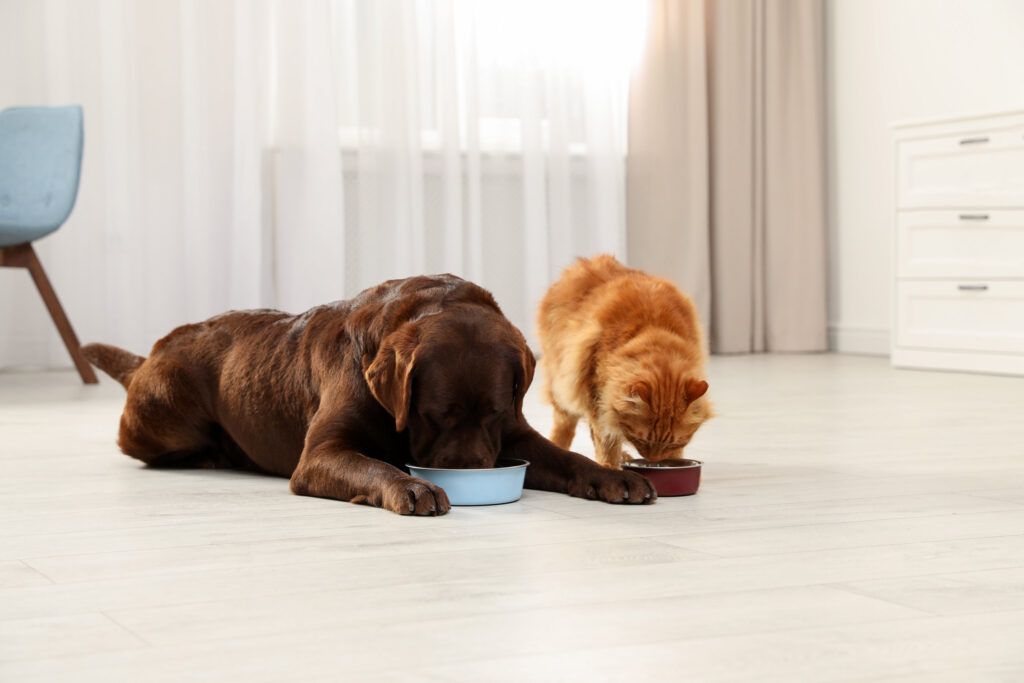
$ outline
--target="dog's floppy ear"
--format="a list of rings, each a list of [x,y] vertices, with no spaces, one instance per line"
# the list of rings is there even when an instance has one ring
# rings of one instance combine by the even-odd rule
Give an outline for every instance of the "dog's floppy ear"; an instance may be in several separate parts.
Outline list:
[[[525,394],[532,382],[534,375],[536,364],[535,356],[523,338],[520,345],[520,354],[514,370],[514,401],[517,414],[521,414]]]
[[[415,331],[407,325],[385,337],[373,359],[367,353],[362,360],[362,366],[365,379],[373,395],[382,406],[395,418],[396,430],[400,432],[406,427],[411,402],[413,373],[418,337]]]

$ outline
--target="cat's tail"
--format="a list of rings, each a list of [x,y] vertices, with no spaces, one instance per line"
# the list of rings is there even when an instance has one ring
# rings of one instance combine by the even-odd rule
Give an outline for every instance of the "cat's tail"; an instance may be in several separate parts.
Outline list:
[[[88,361],[127,388],[133,375],[145,359],[130,352],[111,345],[95,343],[86,345],[81,349]]]

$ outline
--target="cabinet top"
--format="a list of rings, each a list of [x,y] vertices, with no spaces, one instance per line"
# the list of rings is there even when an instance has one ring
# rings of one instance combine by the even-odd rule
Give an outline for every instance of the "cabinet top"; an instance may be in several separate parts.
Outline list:
[[[889,124],[895,136],[912,135],[919,133],[919,129],[927,128],[929,133],[934,134],[949,133],[954,134],[959,131],[983,128],[995,125],[1003,125],[1024,122],[1024,109],[994,111],[943,117],[905,121],[897,121]]]

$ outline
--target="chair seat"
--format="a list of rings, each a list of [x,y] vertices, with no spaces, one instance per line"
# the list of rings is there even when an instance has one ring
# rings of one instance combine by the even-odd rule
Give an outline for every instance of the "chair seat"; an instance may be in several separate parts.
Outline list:
[[[37,240],[57,230],[61,226],[37,228],[30,228],[14,225],[7,225],[0,223],[0,247],[6,247],[25,243]]]
[[[0,111],[0,247],[30,242],[48,234],[61,226],[69,215],[74,205],[78,187],[82,150],[83,132],[82,109],[77,106],[63,107],[15,107]]]

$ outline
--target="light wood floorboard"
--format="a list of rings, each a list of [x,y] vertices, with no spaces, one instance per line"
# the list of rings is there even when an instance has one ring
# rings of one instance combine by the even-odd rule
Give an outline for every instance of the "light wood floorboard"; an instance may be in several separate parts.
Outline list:
[[[117,452],[114,439],[124,392],[105,376],[98,387],[83,387],[72,372],[0,372],[0,681],[546,680],[855,681],[1024,681],[1024,379],[891,369],[885,359],[826,354],[714,357],[710,367],[711,394],[720,415],[699,431],[687,455],[706,461],[701,491],[692,497],[662,499],[652,506],[620,507],[528,490],[516,505],[455,509],[443,518],[415,519],[344,503],[291,496],[284,479],[221,471],[150,471]],[[527,398],[526,415],[545,434],[552,418],[536,387]],[[580,428],[574,449],[592,456],[587,429]]]

